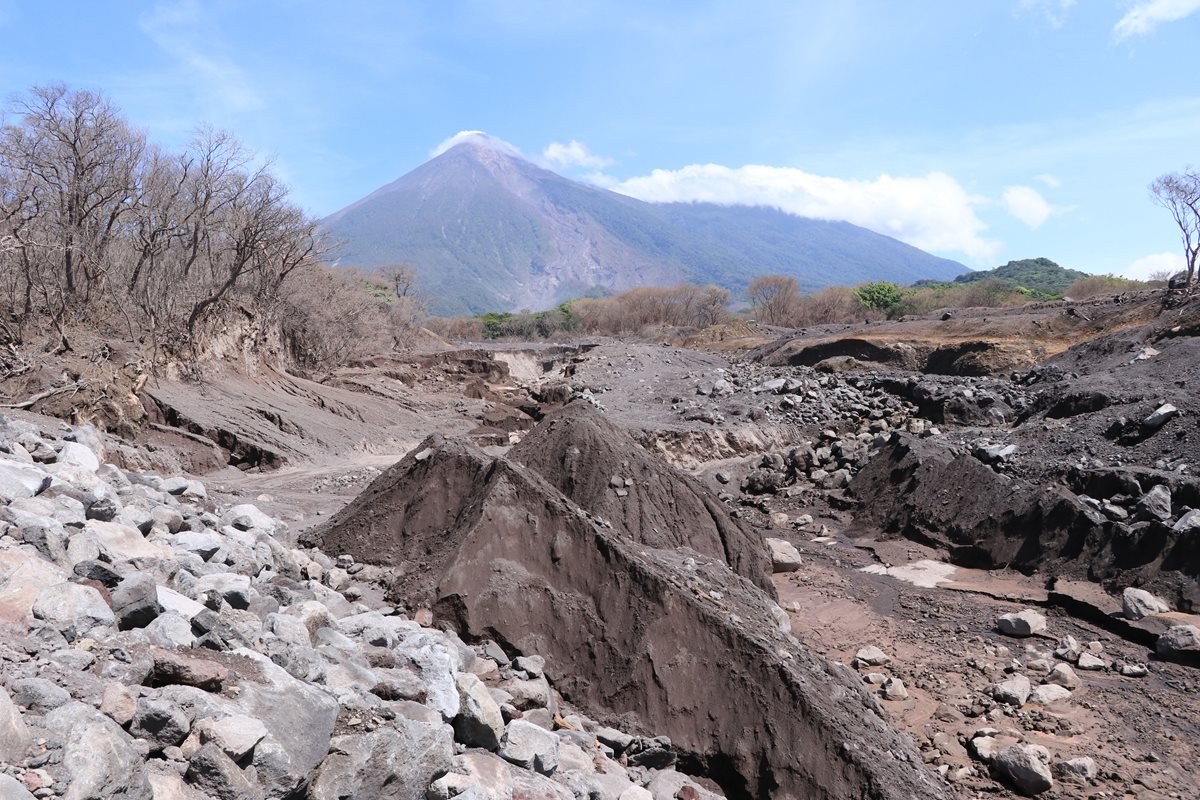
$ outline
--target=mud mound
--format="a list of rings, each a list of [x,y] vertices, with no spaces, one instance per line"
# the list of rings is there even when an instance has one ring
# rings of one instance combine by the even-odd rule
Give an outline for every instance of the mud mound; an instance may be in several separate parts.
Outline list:
[[[1158,520],[1116,522],[1082,502],[1079,493],[1104,499],[1114,495],[1131,475],[1127,469],[1116,477],[1105,471],[1075,470],[1063,484],[1035,485],[1011,476],[1000,475],[975,458],[942,442],[897,435],[852,481],[850,488],[861,505],[856,519],[878,526],[883,531],[944,548],[955,562],[971,567],[1019,569],[1023,572],[1103,582],[1113,588],[1134,585],[1153,589],[1184,610],[1200,607],[1200,542],[1191,532],[1176,530]],[[1200,503],[1200,489],[1192,479],[1142,470],[1143,489],[1160,482],[1167,483],[1179,503]]]
[[[625,431],[612,423],[590,404],[576,402],[547,418],[510,451],[508,458],[529,467],[576,504],[608,522],[632,541],[657,548],[687,547],[725,562],[736,572],[770,593],[775,592],[770,579],[771,566],[761,536],[738,520],[697,481],[650,454]]]
[[[350,552],[369,563],[411,564],[395,588],[409,603],[429,604],[466,637],[491,637],[509,650],[544,654],[547,674],[563,696],[601,718],[667,734],[686,765],[709,773],[734,798],[940,798],[946,793],[922,768],[912,745],[886,724],[878,705],[849,672],[816,655],[779,629],[770,597],[722,563],[687,549],[657,549],[638,543],[575,504],[528,466],[503,458],[492,459],[472,446],[432,437],[383,476],[351,506],[309,537],[336,552]]]

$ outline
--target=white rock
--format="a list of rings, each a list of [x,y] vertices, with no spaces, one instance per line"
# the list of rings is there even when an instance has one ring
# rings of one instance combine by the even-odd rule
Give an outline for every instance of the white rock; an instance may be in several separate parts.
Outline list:
[[[28,748],[31,744],[32,738],[19,710],[12,701],[8,693],[4,688],[0,686],[0,761],[12,764],[23,762]]]
[[[772,560],[773,572],[778,573],[794,572],[802,566],[802,556],[794,545],[782,539],[768,537],[764,539],[768,546]]]
[[[1045,616],[1033,609],[1026,609],[1019,612],[1010,613],[998,617],[996,624],[1001,633],[1015,637],[1026,637],[1044,632],[1047,626]]]
[[[68,639],[75,638],[98,626],[116,626],[116,620],[112,611],[99,592],[94,587],[65,582],[44,588],[38,594],[32,608],[33,616],[59,627],[62,631],[74,631]]]
[[[1124,616],[1131,620],[1139,620],[1154,614],[1169,612],[1171,608],[1166,602],[1147,591],[1131,587],[1125,589],[1122,596],[1122,607]]]
[[[1060,663],[1055,666],[1045,680],[1047,684],[1057,685],[1072,690],[1078,688],[1082,685],[1082,681],[1075,672],[1068,664]]]
[[[201,743],[214,742],[231,758],[238,761],[251,751],[267,735],[267,729],[260,720],[244,715],[233,715],[220,718],[205,718],[196,723],[193,729],[199,733]]]
[[[1019,707],[1023,706],[1027,701],[1032,689],[1029,679],[1025,675],[1017,674],[1011,678],[988,687],[988,693],[998,702]]]
[[[1030,796],[1046,791],[1054,786],[1049,765],[1049,753],[1044,747],[1037,745],[1017,744],[998,753],[992,763],[997,772],[1020,793]]]
[[[860,663],[870,666],[881,666],[890,663],[891,657],[885,653],[878,647],[872,645],[861,648],[855,653],[855,660]]]
[[[1045,706],[1068,699],[1071,695],[1071,691],[1063,686],[1055,684],[1046,684],[1037,687],[1032,690],[1029,696],[1028,701],[1035,704]]]
[[[94,451],[84,445],[72,442],[65,442],[58,453],[56,463],[73,465],[92,472],[99,470],[100,462]]]

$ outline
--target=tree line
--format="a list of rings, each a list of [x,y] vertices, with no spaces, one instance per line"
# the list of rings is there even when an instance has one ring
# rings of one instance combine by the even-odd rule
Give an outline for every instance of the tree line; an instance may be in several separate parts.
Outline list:
[[[399,317],[411,317],[417,300],[396,289],[395,277],[333,273],[322,265],[331,250],[312,219],[291,200],[287,188],[230,134],[206,127],[198,130],[187,147],[173,152],[150,142],[102,95],[61,85],[36,87],[12,102],[0,134],[0,334],[9,343],[22,343],[27,336],[50,332],[49,351],[70,350],[72,326],[82,323],[170,350],[194,352],[210,323],[237,306],[252,313],[262,324],[280,324],[299,361],[309,366],[340,359],[358,333],[371,342],[392,306],[405,306]]]

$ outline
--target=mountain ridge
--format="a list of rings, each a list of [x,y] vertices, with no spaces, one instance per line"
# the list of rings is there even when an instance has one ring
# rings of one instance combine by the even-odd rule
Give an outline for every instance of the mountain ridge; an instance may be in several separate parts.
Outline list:
[[[455,144],[421,165],[321,221],[323,229],[342,241],[338,263],[366,267],[404,261],[414,266],[437,314],[546,308],[564,300],[596,292],[618,292],[644,285],[668,285],[682,282],[715,283],[738,293],[758,274],[792,274],[805,290],[876,279],[909,282],[923,278],[953,278],[967,268],[849,223],[804,218],[764,206],[723,206],[707,203],[654,204],[569,179],[530,162],[500,141],[481,135]]]

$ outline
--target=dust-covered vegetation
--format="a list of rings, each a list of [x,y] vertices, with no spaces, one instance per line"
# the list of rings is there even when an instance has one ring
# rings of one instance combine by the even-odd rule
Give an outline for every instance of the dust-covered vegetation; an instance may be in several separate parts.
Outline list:
[[[214,323],[237,315],[261,329],[282,325],[300,362],[309,366],[346,359],[383,332],[408,323],[417,308],[412,299],[387,289],[389,280],[331,271],[321,265],[330,248],[311,219],[290,199],[288,189],[228,133],[201,128],[186,148],[173,153],[150,142],[102,95],[57,85],[35,88],[12,102],[0,134],[0,334],[6,347],[35,346],[61,353],[71,350],[74,329],[125,337],[153,354],[201,351]]]
[[[547,311],[493,312],[477,316],[430,321],[430,325],[448,337],[468,340],[562,338],[578,335],[607,335],[619,337],[652,337],[667,329],[695,330],[741,318],[763,325],[792,328],[882,320],[958,308],[1004,308],[1031,302],[1070,298],[1081,299],[1166,285],[1166,274],[1145,282],[1066,269],[1045,258],[1011,262],[994,270],[976,272],[954,281],[921,281],[908,287],[882,280],[853,286],[834,286],[806,294],[793,276],[765,275],[755,278],[746,289],[744,307],[737,313],[730,309],[731,295],[724,289],[686,284],[668,288],[643,287],[606,298],[587,298],[569,301]]]

